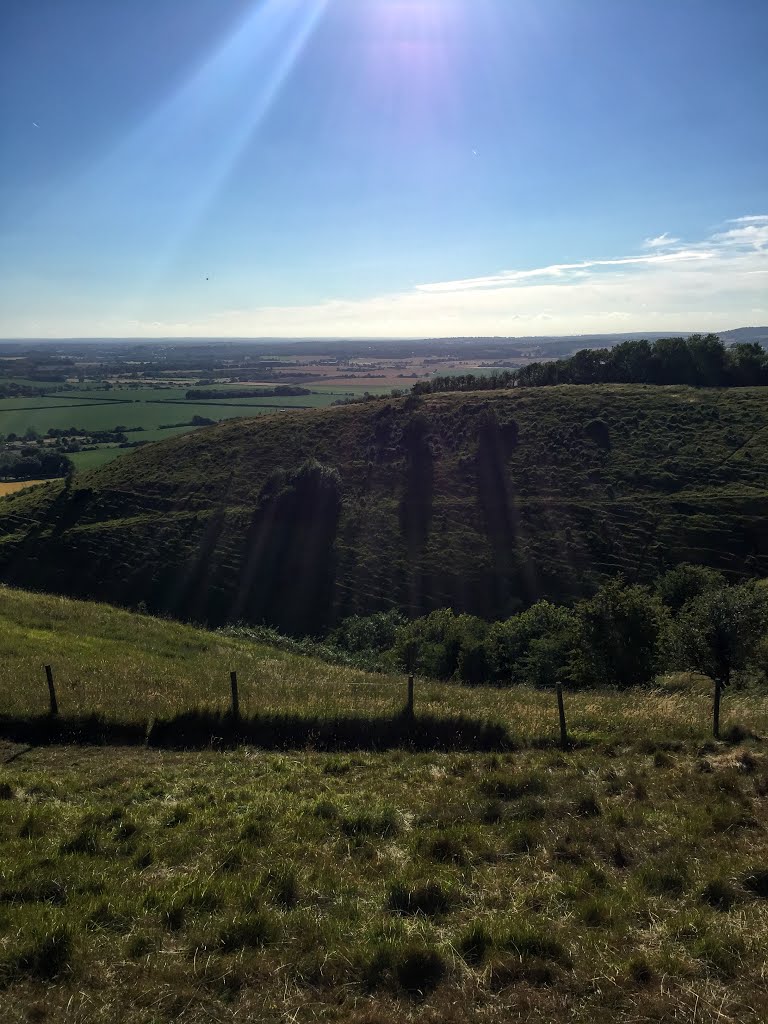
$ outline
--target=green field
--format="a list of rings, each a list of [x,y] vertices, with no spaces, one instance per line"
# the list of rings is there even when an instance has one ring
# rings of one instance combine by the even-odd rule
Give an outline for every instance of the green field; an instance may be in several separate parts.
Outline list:
[[[226,709],[231,668],[239,669],[244,716],[279,710],[305,716],[397,714],[405,689],[401,678],[367,676],[189,627],[94,605],[2,589],[0,593],[0,654],[3,658],[0,798],[0,999],[4,1022],[57,1021],[146,1024],[292,1020],[372,1024],[398,1020],[614,1024],[763,1022],[768,1014],[764,976],[768,921],[768,855],[766,849],[768,697],[753,692],[726,696],[730,743],[707,741],[710,695],[701,681],[682,678],[643,691],[569,693],[566,704],[576,748],[563,754],[551,742],[557,724],[553,695],[523,687],[505,691],[417,682],[416,715],[476,715],[505,725],[517,748],[499,752],[352,749],[322,752],[310,741],[275,752],[249,747],[188,752],[139,747],[37,746],[8,738],[48,707],[43,664],[53,663],[62,719],[91,713],[140,721],[190,708]]]
[[[16,434],[22,438],[29,429],[43,436],[50,429],[82,428],[87,431],[111,430],[118,426],[142,429],[141,433],[132,435],[131,440],[156,441],[195,429],[188,426],[162,429],[163,425],[189,422],[196,415],[219,422],[231,418],[256,416],[282,409],[327,408],[339,399],[362,393],[364,389],[313,387],[311,395],[263,398],[217,399],[208,403],[203,401],[187,402],[184,397],[189,388],[214,391],[227,390],[227,384],[200,388],[192,379],[188,384],[171,387],[140,387],[116,386],[109,390],[84,385],[76,390],[56,392],[47,397],[0,399],[0,434]],[[73,458],[77,470],[93,469],[126,453],[126,449],[109,449],[98,452],[84,452]],[[243,389],[244,385],[230,385],[232,390]]]
[[[68,458],[73,462],[77,471],[86,471],[97,468],[111,461],[116,458],[126,454],[126,450],[115,446],[104,446],[93,450],[89,450],[68,454]]]
[[[135,401],[130,404],[113,402],[100,403],[71,400],[71,404],[62,404],[57,399],[46,400],[36,399],[30,401],[27,408],[6,409],[5,403],[12,400],[0,400],[0,433],[22,435],[30,428],[43,435],[51,428],[64,429],[75,427],[93,431],[114,429],[117,425],[156,430],[163,424],[189,421],[195,414],[219,421],[243,415],[244,410],[224,404],[215,406],[202,403],[167,404],[154,401]],[[260,407],[254,406],[244,411],[251,416],[259,415]],[[270,406],[266,411],[275,411]]]

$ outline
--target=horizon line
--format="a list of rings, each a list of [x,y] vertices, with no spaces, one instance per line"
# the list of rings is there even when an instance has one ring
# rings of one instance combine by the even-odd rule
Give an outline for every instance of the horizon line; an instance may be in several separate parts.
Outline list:
[[[223,342],[315,343],[320,342],[374,342],[383,343],[414,342],[559,340],[564,339],[656,336],[661,337],[678,337],[697,334],[713,334],[718,336],[744,330],[765,330],[768,334],[768,325],[755,324],[720,330],[674,330],[591,332],[571,334],[515,335],[464,334],[435,336],[411,335],[385,337],[360,335],[328,336],[271,336],[267,335],[241,336],[212,335],[208,336],[167,336],[93,335],[46,337],[33,336],[25,337],[0,337],[0,344],[20,344],[34,342],[48,343],[63,342],[137,342],[144,343],[163,342],[186,343]]]

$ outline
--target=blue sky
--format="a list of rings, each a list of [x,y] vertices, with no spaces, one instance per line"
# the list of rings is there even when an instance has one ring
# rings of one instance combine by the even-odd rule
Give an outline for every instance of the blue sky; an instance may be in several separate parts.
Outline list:
[[[0,336],[400,336],[557,334],[602,331],[715,329],[768,322],[768,4],[763,0],[182,0],[3,0],[0,37]]]

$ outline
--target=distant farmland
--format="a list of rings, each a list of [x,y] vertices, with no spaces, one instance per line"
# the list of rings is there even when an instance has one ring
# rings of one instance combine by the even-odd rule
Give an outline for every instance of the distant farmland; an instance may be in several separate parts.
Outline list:
[[[51,429],[82,428],[84,432],[114,430],[117,426],[130,431],[130,440],[152,442],[199,429],[190,422],[196,416],[218,422],[239,417],[252,417],[282,409],[320,408],[329,406],[340,399],[362,393],[363,388],[313,388],[309,395],[295,396],[241,397],[229,399],[219,397],[228,387],[220,384],[209,388],[198,386],[194,380],[174,387],[134,388],[126,385],[115,386],[109,390],[84,386],[81,390],[54,392],[43,397],[0,398],[0,434],[22,438],[30,432],[43,436]],[[106,444],[70,455],[78,469],[93,469],[131,449]],[[210,390],[213,401],[185,400],[186,391],[193,387],[196,392]],[[242,391],[243,385],[231,385],[232,391]]]

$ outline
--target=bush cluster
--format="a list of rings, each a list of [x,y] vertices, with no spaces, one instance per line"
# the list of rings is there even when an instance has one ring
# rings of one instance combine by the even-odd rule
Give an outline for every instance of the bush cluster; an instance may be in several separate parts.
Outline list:
[[[627,583],[621,576],[606,583],[590,598],[567,608],[544,600],[505,620],[492,622],[444,608],[408,622],[397,610],[347,618],[324,641],[290,640],[266,628],[237,630],[258,639],[330,661],[378,671],[402,671],[442,680],[454,679],[469,685],[553,685],[558,681],[581,687],[607,686],[626,687],[648,684],[660,673],[677,670],[701,672],[728,685],[736,674],[748,671],[762,678],[768,669],[768,585],[754,580],[731,585],[715,569],[683,564],[665,573],[650,587]]]

